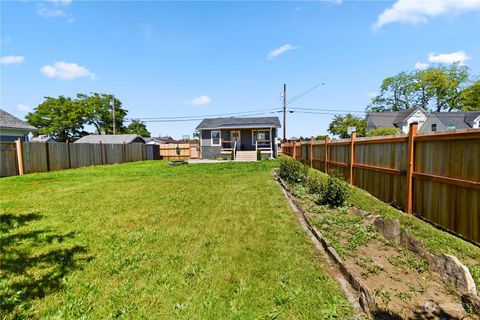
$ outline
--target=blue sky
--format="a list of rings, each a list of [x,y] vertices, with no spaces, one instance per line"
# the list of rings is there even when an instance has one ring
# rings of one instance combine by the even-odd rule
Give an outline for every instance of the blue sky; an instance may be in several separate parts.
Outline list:
[[[404,70],[415,70],[415,65],[459,60],[470,67],[473,74],[480,74],[480,0],[456,1],[394,1],[240,2],[82,1],[57,0],[41,2],[21,1],[1,1],[1,44],[0,107],[20,117],[43,101],[43,97],[93,92],[112,93],[122,100],[130,118],[196,116],[280,108],[283,83],[287,83],[287,97],[293,97],[320,83],[326,83],[290,105],[294,107],[363,111],[384,78]],[[325,133],[333,114],[306,114],[294,113],[288,115],[288,136],[308,136]],[[153,135],[168,134],[178,138],[185,134],[191,135],[199,121],[181,122],[150,122],[146,125]]]

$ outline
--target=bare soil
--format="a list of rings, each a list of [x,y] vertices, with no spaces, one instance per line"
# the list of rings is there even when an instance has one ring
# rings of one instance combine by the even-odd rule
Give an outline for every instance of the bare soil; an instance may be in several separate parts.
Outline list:
[[[332,226],[328,225],[322,231],[322,224],[315,223],[324,214],[308,212],[307,215],[317,230],[330,241],[336,243],[337,251],[342,252],[341,256],[349,271],[368,289],[379,309],[374,315],[375,318],[386,319],[480,319],[478,315],[473,314],[471,310],[462,304],[461,297],[454,287],[449,286],[444,283],[438,274],[430,272],[426,261],[407,249],[384,239],[378,234],[351,249],[351,242],[356,240],[351,234],[351,229],[342,227],[332,230]],[[347,214],[336,212],[339,210],[327,210],[328,214]],[[358,221],[359,229],[363,226],[362,221]],[[334,233],[336,239],[331,238]]]

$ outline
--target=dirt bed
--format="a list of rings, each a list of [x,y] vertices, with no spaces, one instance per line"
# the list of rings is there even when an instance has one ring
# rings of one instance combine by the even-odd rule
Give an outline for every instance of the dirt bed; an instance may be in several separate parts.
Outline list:
[[[385,239],[376,231],[375,227],[366,223],[365,219],[359,216],[350,214],[348,208],[333,209],[318,205],[307,196],[297,198],[302,206],[307,212],[307,216],[313,225],[327,240],[341,258],[349,271],[367,288],[379,309],[374,314],[376,318],[393,319],[480,319],[469,306],[462,303],[461,295],[457,291],[455,287],[445,284],[437,273],[430,272],[427,261],[405,248]]]

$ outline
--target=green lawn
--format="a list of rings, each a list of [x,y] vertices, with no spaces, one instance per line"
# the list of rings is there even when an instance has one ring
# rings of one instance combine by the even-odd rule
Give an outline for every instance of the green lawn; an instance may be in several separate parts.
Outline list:
[[[208,164],[170,167],[163,161],[146,162],[88,168],[0,179],[1,198],[1,257],[0,294],[2,318],[129,318],[168,319],[172,318],[235,319],[349,318],[352,311],[340,288],[326,273],[327,264],[316,254],[308,237],[298,224],[279,188],[272,178],[271,171],[277,162]]]

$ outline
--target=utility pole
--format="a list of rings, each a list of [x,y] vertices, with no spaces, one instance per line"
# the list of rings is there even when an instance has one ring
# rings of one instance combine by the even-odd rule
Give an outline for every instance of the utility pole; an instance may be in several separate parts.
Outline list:
[[[284,84],[283,97],[283,140],[284,144],[287,140],[286,131],[286,84]]]
[[[113,121],[113,133],[114,135],[116,134],[116,130],[115,113],[115,99],[113,94],[112,96],[112,109],[113,113],[112,111]]]

